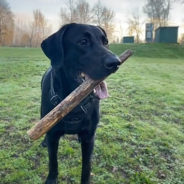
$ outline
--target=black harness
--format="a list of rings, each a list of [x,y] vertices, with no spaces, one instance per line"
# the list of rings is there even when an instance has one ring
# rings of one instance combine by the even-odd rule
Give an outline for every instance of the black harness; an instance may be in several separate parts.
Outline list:
[[[81,130],[82,124],[82,122],[84,118],[89,110],[91,103],[95,96],[92,94],[89,95],[89,96],[80,103],[80,105],[73,109],[69,116],[65,116],[62,120],[62,125],[64,129],[67,133],[74,133],[79,130]],[[54,106],[56,106],[61,102],[62,98],[55,92],[54,87],[54,83],[52,71],[51,70],[50,85],[50,103]]]
[[[62,100],[60,96],[57,94],[56,93],[54,89],[54,85],[53,82],[54,84],[53,79],[53,75],[51,70],[50,84],[50,97],[51,95],[50,101],[52,105],[57,106],[61,101]]]

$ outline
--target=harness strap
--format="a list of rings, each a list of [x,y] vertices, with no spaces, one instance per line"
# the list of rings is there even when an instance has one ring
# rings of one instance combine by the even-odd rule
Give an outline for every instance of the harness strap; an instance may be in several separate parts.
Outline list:
[[[53,75],[51,70],[50,84],[50,90],[51,96],[54,96],[55,94],[53,80]]]
[[[52,105],[56,106],[61,102],[62,98],[55,92],[54,87],[54,83],[52,70],[51,69],[50,84],[50,94],[51,96],[50,101]],[[83,114],[87,114],[87,112],[88,106],[87,108],[88,104],[88,103],[85,104],[80,106],[81,110],[85,113]]]
[[[54,84],[52,71],[51,69],[50,83],[50,94],[51,96],[50,101],[52,105],[56,106],[60,103],[61,99],[61,97],[55,93],[54,86]]]

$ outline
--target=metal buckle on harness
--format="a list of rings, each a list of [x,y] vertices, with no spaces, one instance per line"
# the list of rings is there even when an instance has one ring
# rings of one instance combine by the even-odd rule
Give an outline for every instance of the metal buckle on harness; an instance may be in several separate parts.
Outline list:
[[[53,104],[55,106],[59,104],[61,100],[61,99],[57,94],[53,96],[52,96],[50,100],[51,104]]]
[[[80,107],[85,114],[87,114],[87,110],[82,104]]]

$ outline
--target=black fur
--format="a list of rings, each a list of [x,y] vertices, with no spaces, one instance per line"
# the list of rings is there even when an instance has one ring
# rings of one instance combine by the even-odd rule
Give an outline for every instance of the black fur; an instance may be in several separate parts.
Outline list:
[[[93,79],[101,79],[108,75],[116,70],[119,63],[118,59],[108,48],[108,43],[105,31],[101,28],[96,26],[79,24],[74,23],[63,26],[60,30],[49,37],[42,42],[41,46],[44,53],[51,61],[51,66],[43,76],[41,85],[42,87],[41,112],[41,119],[57,105],[52,103],[51,99],[53,96],[52,90],[57,95],[56,100],[58,104],[62,100],[78,86],[82,81],[79,74],[83,72]],[[48,132],[42,145],[48,147],[49,159],[49,173],[45,184],[56,184],[57,182],[58,169],[57,156],[58,145],[60,137],[65,134],[78,134],[81,143],[82,153],[82,169],[81,184],[90,184],[91,157],[93,150],[95,133],[99,119],[99,99],[92,93],[87,97],[71,112]]]

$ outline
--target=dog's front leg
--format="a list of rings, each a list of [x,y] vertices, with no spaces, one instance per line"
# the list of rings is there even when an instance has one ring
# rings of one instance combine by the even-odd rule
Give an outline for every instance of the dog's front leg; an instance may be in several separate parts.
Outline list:
[[[49,173],[46,181],[45,184],[57,184],[58,168],[57,155],[59,140],[59,136],[57,136],[51,135],[53,136],[47,135],[47,141],[49,157]]]
[[[92,137],[92,138],[87,140],[83,137],[81,137],[81,141],[82,155],[82,169],[81,184],[90,184],[90,180],[91,164],[91,158],[93,150],[94,144],[94,137]]]

